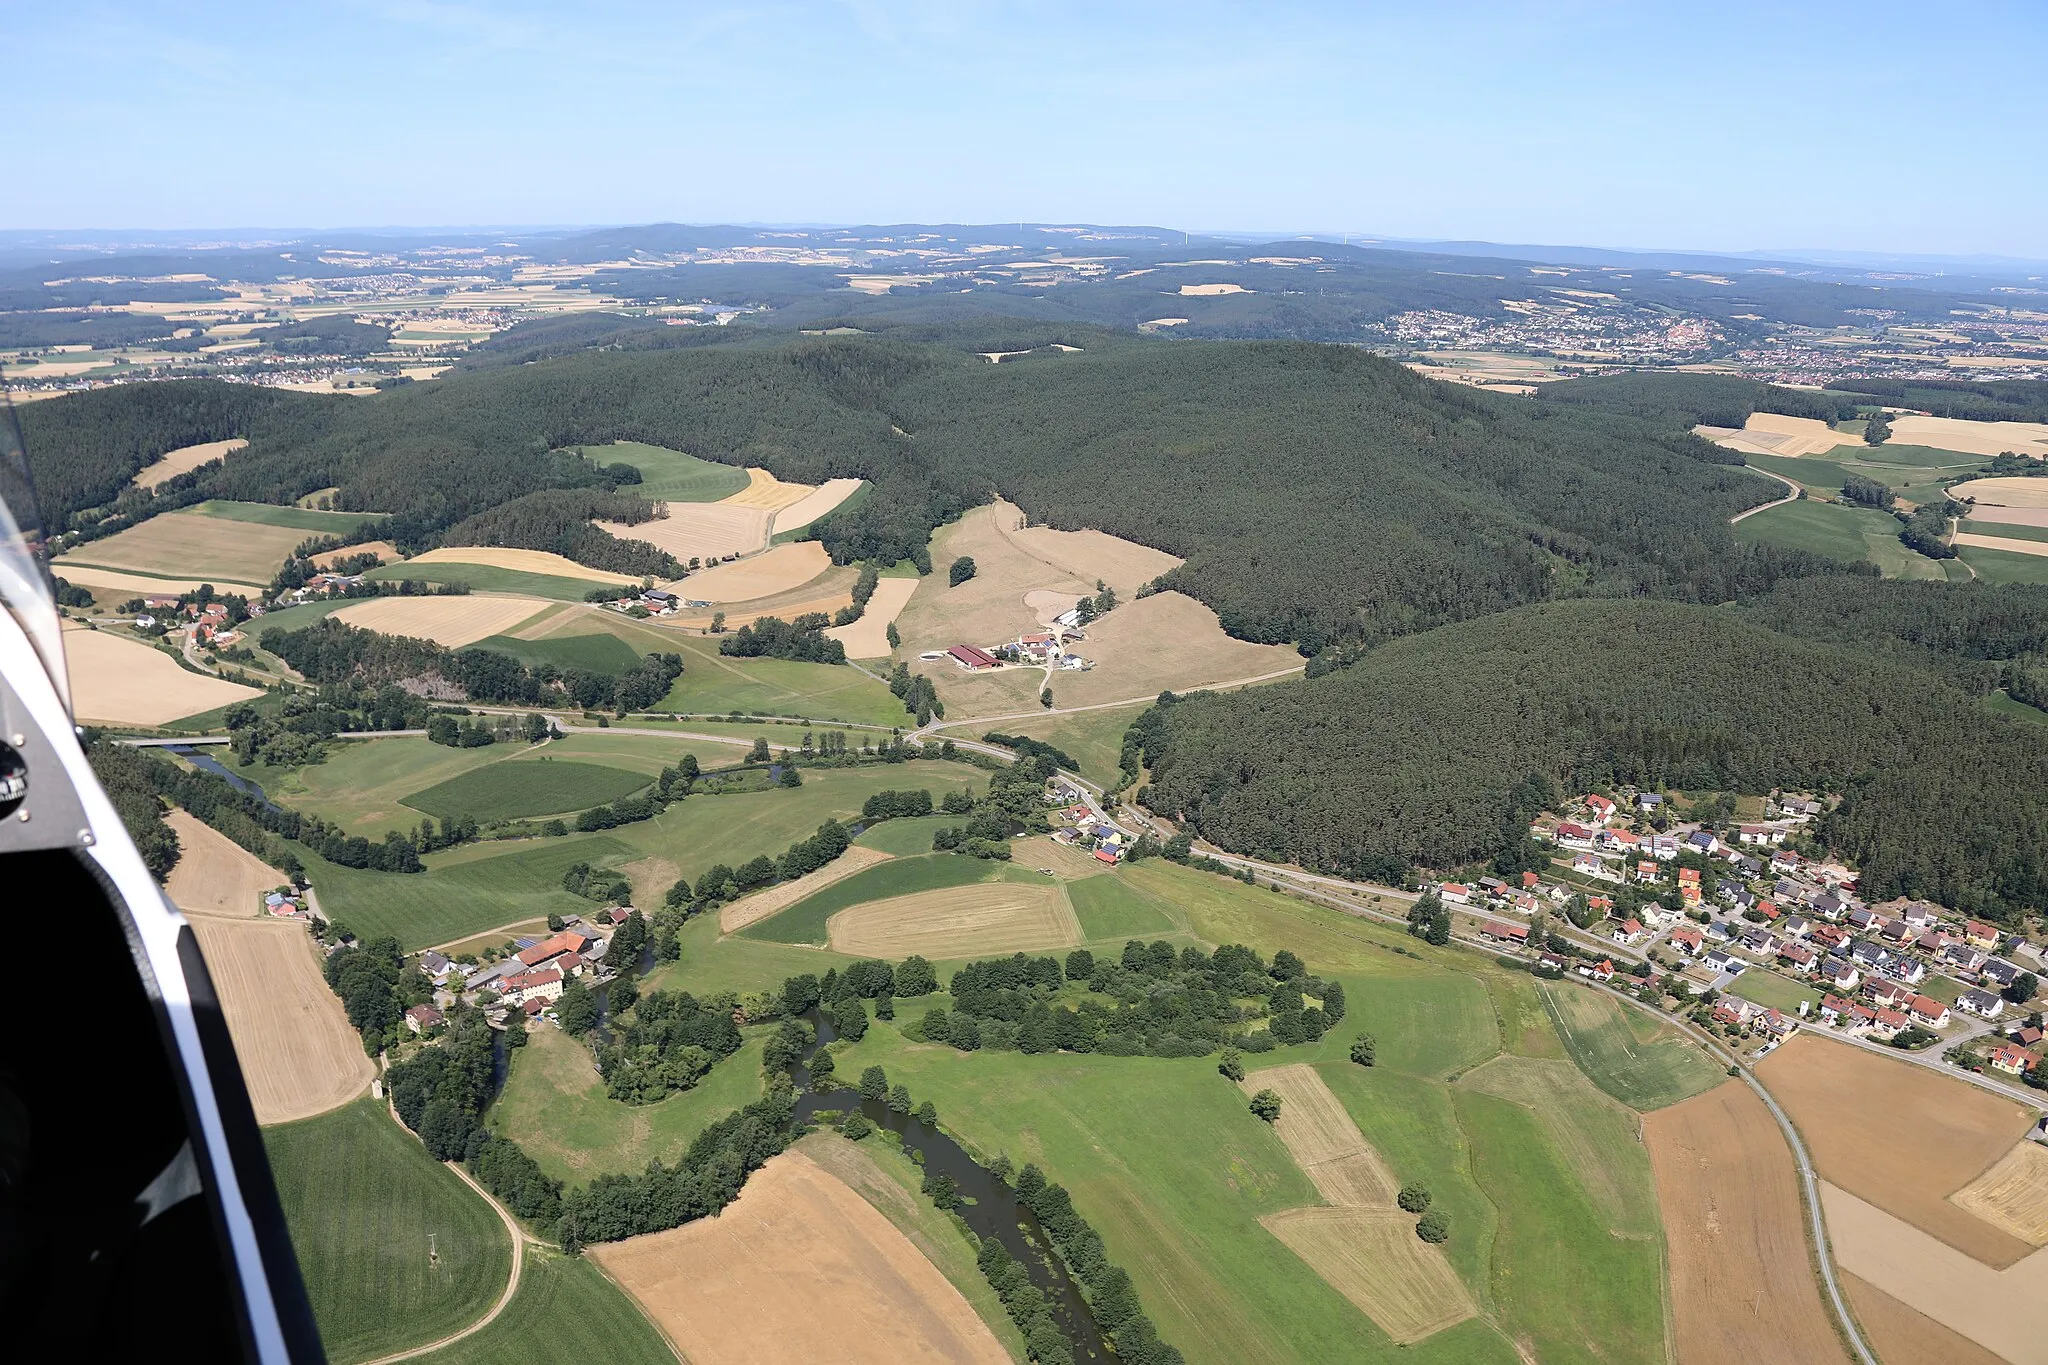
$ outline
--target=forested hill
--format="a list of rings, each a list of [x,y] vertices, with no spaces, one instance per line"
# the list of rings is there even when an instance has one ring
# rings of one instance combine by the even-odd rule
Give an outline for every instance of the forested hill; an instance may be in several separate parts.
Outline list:
[[[1732,513],[1775,496],[1777,487],[1726,461],[1738,458],[1694,437],[1623,414],[1514,400],[1435,383],[1352,348],[1304,344],[1107,340],[991,366],[967,348],[1032,328],[995,318],[970,340],[733,338],[679,349],[582,351],[338,402],[237,394],[207,382],[129,386],[31,406],[23,417],[39,483],[66,512],[113,494],[147,451],[234,434],[252,443],[220,468],[168,482],[156,500],[125,493],[124,509],[143,516],[156,501],[214,496],[280,502],[331,486],[342,509],[397,512],[392,529],[418,545],[504,503],[549,489],[599,486],[605,476],[560,448],[623,439],[646,441],[808,482],[854,475],[876,483],[878,493],[814,529],[838,560],[916,558],[934,526],[999,493],[1055,526],[1092,526],[1185,556],[1169,583],[1211,604],[1234,635],[1265,641],[1379,640],[1529,602],[1594,593],[1719,601],[1818,564],[1793,552],[1737,546],[1725,524]],[[546,547],[584,552],[551,520]],[[523,516],[483,522],[495,528],[540,523]]]
[[[1969,695],[1914,667],[1849,648],[1796,639],[1752,623],[1739,608],[1587,600],[1527,607],[1384,645],[1349,668],[1295,685],[1196,695],[1154,708],[1140,723],[1152,779],[1142,799],[1224,847],[1357,876],[1400,877],[1412,863],[1451,868],[1516,846],[1541,792],[1626,782],[1691,789],[1766,791],[1778,785],[1847,792],[1822,834],[1861,867],[1870,900],[1906,893],[1993,915],[2048,905],[2048,729],[1997,719]]]

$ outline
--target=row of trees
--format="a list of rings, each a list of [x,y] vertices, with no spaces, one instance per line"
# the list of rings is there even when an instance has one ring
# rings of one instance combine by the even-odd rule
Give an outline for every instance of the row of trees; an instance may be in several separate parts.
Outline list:
[[[765,616],[720,639],[720,653],[731,657],[769,657],[803,662],[842,664],[846,658],[844,643],[823,634],[824,629],[832,623],[824,613],[808,613],[786,622],[775,616]]]

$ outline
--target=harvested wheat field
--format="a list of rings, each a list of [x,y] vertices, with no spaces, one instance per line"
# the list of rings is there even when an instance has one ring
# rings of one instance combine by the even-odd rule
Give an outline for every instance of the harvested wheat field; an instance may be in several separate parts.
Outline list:
[[[334,618],[350,626],[391,635],[430,640],[447,648],[457,648],[494,635],[504,634],[532,619],[553,604],[529,597],[470,595],[450,596],[386,596],[344,607],[333,613]]]
[[[862,904],[833,914],[826,924],[830,949],[849,955],[898,959],[915,953],[936,960],[1068,947],[1081,942],[1079,923],[1060,888],[1051,884],[985,883],[910,894]]]
[[[1096,668],[1085,672],[1055,674],[1052,684],[1059,707],[1076,707],[1150,696],[1166,688],[1182,691],[1202,685],[1299,670],[1305,665],[1298,651],[1288,646],[1254,644],[1225,635],[1214,610],[1179,592],[1162,592],[1123,605],[1087,626],[1088,638],[1068,651],[1095,661]]]
[[[1945,1327],[2017,1365],[2048,1365],[2048,1252],[2038,1252],[2002,1270],[1996,1270],[1825,1180],[1820,1189],[1836,1265]]]
[[[460,564],[502,568],[521,572],[620,585],[637,585],[641,580],[637,577],[589,567],[550,552],[502,547],[461,546],[437,548],[418,555],[407,561],[408,565]]]
[[[1791,456],[1824,454],[1840,446],[1862,446],[1862,436],[1835,430],[1830,424],[1819,420],[1759,412],[1750,414],[1740,436],[1761,446],[1769,453]]]
[[[1182,284],[1178,291],[1181,296],[1203,297],[1216,296],[1251,292],[1240,285],[1232,283],[1212,283],[1208,284]]]
[[[303,926],[294,922],[194,917],[192,925],[215,986],[258,1122],[269,1125],[309,1117],[340,1105],[363,1091],[375,1074],[358,1034],[349,1027],[342,1003],[324,981],[315,944]]]
[[[1409,1345],[1474,1316],[1477,1310],[1463,1284],[1439,1250],[1420,1241],[1414,1231],[1414,1215],[1345,1208],[1305,1207],[1263,1216],[1259,1222],[1290,1250],[1397,1342]]]
[[[1298,1063],[1251,1072],[1240,1085],[1247,1095],[1271,1088],[1283,1098],[1275,1133],[1330,1205],[1299,1208],[1262,1216],[1262,1225],[1399,1343],[1411,1343],[1477,1314],[1473,1299],[1439,1248],[1423,1242],[1415,1234],[1416,1217],[1396,1205],[1398,1183],[1313,1066]]]
[[[798,588],[833,567],[824,546],[816,542],[794,542],[775,547],[763,554],[696,573],[681,581],[673,590],[686,599],[720,603],[745,602]]]
[[[154,727],[263,695],[261,690],[189,671],[164,652],[135,639],[97,630],[65,629],[63,635],[74,713],[79,720]]]
[[[2001,1358],[1857,1277],[1837,1268],[1837,1276],[1866,1339],[1884,1362],[1939,1362],[1943,1365],[2001,1365]]]
[[[849,847],[830,863],[798,878],[742,898],[723,907],[720,912],[720,930],[728,934],[769,917],[821,889],[878,863],[889,860],[892,855],[856,844]]]
[[[2008,451],[2037,456],[2048,456],[2048,424],[2010,421],[1984,422],[1908,414],[1891,418],[1892,442],[1930,447],[1989,457]],[[1882,458],[1881,447],[1876,456]]]
[[[1988,534],[1997,534],[1999,525],[2015,526],[2048,527],[2048,507],[2028,508],[1999,506],[1980,502],[1962,524],[1963,529],[1981,530]]]
[[[347,546],[312,556],[313,565],[319,569],[328,569],[341,560],[373,552],[386,564],[391,564],[404,558],[392,542],[383,540]]]
[[[106,538],[83,545],[53,562],[53,571],[68,577],[66,566],[73,563],[146,574],[191,577],[221,585],[262,589],[294,548],[308,536],[305,530],[217,518],[186,510],[161,514]]]
[[[839,507],[861,487],[863,480],[850,478],[831,479],[814,489],[799,500],[779,509],[774,516],[773,531],[777,534],[800,530]]]
[[[244,439],[233,439],[193,445],[169,451],[135,476],[133,482],[137,487],[151,489],[178,475],[192,471],[213,460],[222,459],[231,452],[245,448],[249,442]]]
[[[883,578],[878,581],[861,617],[851,625],[828,628],[824,634],[843,643],[849,656],[855,658],[885,658],[893,652],[887,637],[888,627],[894,622],[917,588],[919,580],[915,578]]]
[[[1013,839],[1012,844],[1014,866],[1039,870],[1051,870],[1055,875],[1068,880],[1077,880],[1111,874],[1106,871],[1106,865],[1083,849],[1057,842],[1048,835]]]
[[[841,1181],[799,1152],[784,1152],[753,1175],[735,1202],[719,1214],[672,1230],[593,1246],[587,1252],[632,1295],[692,1365],[806,1365],[823,1358],[863,1365],[957,1364],[1008,1365],[1010,1357],[958,1290],[887,1219]]]
[[[2048,479],[2009,476],[1976,479],[1952,486],[1948,491],[1951,498],[1957,500],[1974,499],[1977,503],[2024,509],[2048,509]]]
[[[168,897],[185,915],[252,919],[263,912],[262,895],[287,883],[287,876],[181,808],[166,813],[165,822],[178,837],[182,853],[165,884]]]
[[[727,555],[751,555],[768,544],[772,512],[761,508],[727,503],[677,503],[669,504],[668,516],[634,524],[600,521],[592,523],[617,538],[641,541],[663,550],[686,563],[693,558],[713,562]]]
[[[1822,1177],[1990,1266],[2007,1267],[2034,1250],[2028,1243],[1956,1206],[1948,1199],[2003,1157],[2037,1117],[2032,1110],[1936,1072],[1850,1046],[1802,1034],[1757,1064],[1756,1073],[1796,1124]]]
[[[2028,555],[2048,556],[2048,543],[2038,541],[1971,532],[1960,532],[1952,538],[1955,544]],[[1973,519],[1967,524],[1975,524]]]
[[[52,573],[69,583],[94,590],[97,598],[104,603],[118,602],[132,597],[152,595],[177,595],[198,590],[204,581],[196,578],[173,578],[103,569],[68,563],[52,563]]]
[[[1951,1197],[1953,1203],[2036,1247],[2048,1245],[2048,1148],[2029,1140],[2022,1140],[1995,1165]]]
[[[760,508],[772,512],[799,503],[816,491],[815,486],[796,483],[784,483],[763,468],[751,467],[746,470],[750,482],[748,487],[721,500],[727,506]]]
[[[1768,1109],[1745,1083],[1731,1080],[1703,1094],[1644,1116],[1643,1127],[1666,1229],[1674,1345],[1680,1362],[1785,1359],[1815,1362],[1847,1361],[1810,1265],[1804,1213],[1792,1154]]]

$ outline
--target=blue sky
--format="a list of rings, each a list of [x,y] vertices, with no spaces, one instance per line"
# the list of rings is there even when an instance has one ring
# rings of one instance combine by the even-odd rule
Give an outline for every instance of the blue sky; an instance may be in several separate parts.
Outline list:
[[[1071,221],[1700,249],[1816,248],[2048,257],[2048,5],[2021,0],[1960,7],[1822,3],[1268,4],[855,1],[823,3],[504,4],[333,0],[323,5],[0,0],[11,84],[0,228],[299,226],[461,223]]]

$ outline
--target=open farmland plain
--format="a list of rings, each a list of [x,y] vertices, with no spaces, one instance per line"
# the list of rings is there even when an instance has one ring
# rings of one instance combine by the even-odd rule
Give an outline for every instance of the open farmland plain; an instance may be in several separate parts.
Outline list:
[[[264,1135],[274,1178],[329,1360],[346,1365],[438,1339],[480,1318],[500,1296],[510,1273],[511,1248],[504,1226],[490,1207],[455,1175],[428,1156],[416,1138],[391,1120],[383,1103],[365,1098],[326,1115],[268,1129]]]
[[[2022,1141],[1982,1175],[1950,1197],[1955,1204],[2037,1248],[2048,1244],[2048,1148],[2031,1141]]]
[[[1795,1359],[1804,1362],[1848,1362],[1811,1270],[1803,1206],[1790,1148],[1763,1102],[1741,1081],[1731,1081],[1646,1117],[1643,1126],[1667,1233],[1674,1342],[1680,1361]]]
[[[63,575],[72,564],[150,575],[200,579],[224,588],[261,589],[267,584],[293,548],[313,533],[304,529],[208,515],[196,508],[165,513],[59,556],[53,563],[53,572]]]
[[[675,1354],[643,1312],[589,1258],[565,1255],[545,1247],[529,1246],[525,1251],[521,1280],[516,1294],[497,1318],[471,1336],[416,1358],[423,1365],[558,1365],[561,1361],[602,1362],[606,1365],[673,1365]]]
[[[590,1255],[639,1301],[694,1365],[804,1365],[827,1356],[859,1365],[913,1362],[1007,1364],[1010,1356],[956,1288],[886,1219],[838,1179],[799,1152],[785,1152],[753,1175],[734,1204],[717,1217],[595,1248]],[[759,1331],[764,1320],[776,1324],[773,1333]]]
[[[1539,984],[1538,988],[1571,1058],[1598,1087],[1635,1110],[1648,1112],[1701,1093],[1717,1084],[1722,1071],[1704,1052],[1669,1025],[1627,1009],[1605,994],[1568,985]]]
[[[743,603],[796,589],[819,577],[832,567],[828,554],[818,542],[796,542],[772,548],[765,553],[706,570],[684,579],[676,591],[685,598],[720,604]]]
[[[533,760],[502,762],[472,770],[405,797],[405,803],[416,810],[445,819],[466,816],[486,823],[516,818],[571,813],[617,800],[649,785],[645,774],[601,764],[558,759],[545,755]]]
[[[1943,1365],[2003,1365],[2001,1357],[1926,1316],[1857,1276],[1837,1268],[1838,1278],[1863,1333],[1884,1361],[1939,1362]]]
[[[2003,1158],[2035,1119],[2034,1111],[1926,1069],[1818,1038],[1796,1037],[1758,1064],[1756,1072],[1798,1127],[1822,1178],[1996,1270],[2011,1266],[2034,1250],[2030,1244],[1959,1207],[1948,1198]]]
[[[261,696],[260,690],[187,670],[169,655],[137,639],[102,630],[65,629],[63,637],[72,689],[73,713],[81,720],[124,725],[157,726]]]
[[[286,920],[234,920],[200,914],[191,923],[216,988],[258,1123],[273,1124],[307,1118],[330,1110],[363,1092],[375,1073],[358,1034],[349,1026],[341,1003],[321,974],[317,947],[303,925]]]
[[[863,481],[856,478],[840,478],[829,480],[815,488],[800,499],[777,509],[774,514],[773,531],[778,536],[803,529],[838,508],[863,486]]]
[[[871,848],[853,846],[826,865],[802,876],[741,898],[722,907],[718,913],[721,932],[732,933],[776,914],[826,887],[882,862],[888,861],[892,855]]]
[[[711,563],[728,555],[751,555],[767,546],[772,512],[762,508],[719,502],[715,503],[677,503],[669,507],[667,516],[637,523],[599,522],[593,523],[611,535],[652,545],[686,563],[695,557]]]
[[[925,853],[914,856],[901,856],[872,865],[831,882],[772,916],[758,918],[743,931],[747,937],[777,942],[825,945],[831,918],[847,909],[910,895],[993,882],[1037,882],[1035,878],[1010,865],[950,854]]]
[[[549,608],[551,604],[541,599],[513,596],[466,595],[462,596],[397,596],[377,598],[343,607],[332,615],[348,625],[389,635],[426,639],[450,648],[458,648],[513,629]]]

